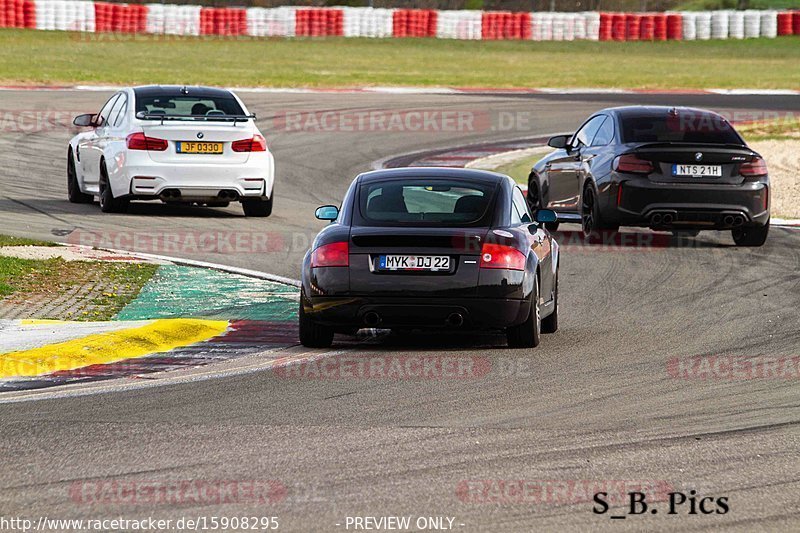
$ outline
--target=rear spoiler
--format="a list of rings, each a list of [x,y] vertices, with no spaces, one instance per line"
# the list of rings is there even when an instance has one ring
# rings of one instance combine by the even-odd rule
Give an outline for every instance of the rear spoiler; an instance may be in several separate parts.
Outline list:
[[[631,151],[638,151],[643,149],[658,148],[689,148],[693,147],[708,148],[714,148],[737,149],[752,151],[746,144],[718,143],[701,143],[679,142],[650,142],[640,144],[634,147]]]
[[[159,120],[162,126],[166,120],[187,121],[218,122],[230,122],[234,125],[238,122],[245,122],[250,119],[255,120],[257,116],[253,113],[245,115],[176,115],[153,113],[149,113],[145,111],[136,112],[136,118],[142,120]]]

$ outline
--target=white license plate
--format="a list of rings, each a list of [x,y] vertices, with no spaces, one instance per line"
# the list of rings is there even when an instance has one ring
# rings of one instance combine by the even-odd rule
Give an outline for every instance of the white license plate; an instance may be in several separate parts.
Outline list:
[[[684,164],[672,164],[672,176],[679,176],[704,177],[722,177],[722,167],[719,165],[706,165]]]
[[[450,256],[410,255],[380,255],[378,263],[378,269],[395,271],[402,270],[443,271],[449,270],[450,266]]]

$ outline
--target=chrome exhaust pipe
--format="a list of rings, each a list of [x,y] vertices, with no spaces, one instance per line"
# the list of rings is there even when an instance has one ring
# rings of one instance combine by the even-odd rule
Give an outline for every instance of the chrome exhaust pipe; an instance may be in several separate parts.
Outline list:
[[[656,213],[651,216],[651,223],[655,225],[661,224],[662,220],[662,216],[660,213]]]
[[[733,225],[735,228],[744,224],[744,217],[738,215],[734,218]]]
[[[451,313],[447,318],[445,322],[448,326],[455,327],[459,327],[463,325],[464,321],[463,316],[459,313]]]
[[[723,219],[723,224],[727,226],[730,226],[734,224],[734,217],[731,215],[725,215]]]
[[[663,223],[666,224],[670,224],[674,221],[674,217],[671,213],[667,213],[663,215]]]
[[[367,326],[372,327],[379,325],[382,321],[381,317],[375,312],[369,312],[364,315],[364,322]]]

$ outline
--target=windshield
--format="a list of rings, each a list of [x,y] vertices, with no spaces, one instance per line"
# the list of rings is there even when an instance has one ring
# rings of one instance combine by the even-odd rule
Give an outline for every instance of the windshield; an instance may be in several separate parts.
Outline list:
[[[743,144],[742,140],[729,123],[722,116],[706,113],[681,113],[676,115],[626,117],[621,120],[623,140],[627,143],[662,142],[676,142],[722,144]]]
[[[182,116],[206,116],[210,117],[219,116],[240,116],[244,114],[242,109],[236,99],[231,96],[207,96],[169,95],[150,95],[136,96],[136,112],[147,112],[148,114]]]
[[[486,217],[495,185],[456,179],[430,178],[419,178],[405,181],[389,180],[362,184],[359,196],[360,212],[364,220],[369,223],[408,225],[475,225]]]

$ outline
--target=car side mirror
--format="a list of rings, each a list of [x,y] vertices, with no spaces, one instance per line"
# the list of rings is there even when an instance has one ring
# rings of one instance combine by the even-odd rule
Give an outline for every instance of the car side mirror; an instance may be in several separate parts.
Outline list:
[[[570,135],[556,135],[558,136],[551,137],[548,141],[548,146],[558,149],[562,149],[567,148],[568,142]]]
[[[76,117],[73,121],[73,125],[80,127],[95,127],[95,114],[81,114]]]
[[[326,205],[317,208],[315,214],[316,218],[320,220],[333,221],[337,219],[339,214],[339,210],[336,206],[330,205]]]
[[[536,222],[540,224],[545,223],[554,223],[558,221],[558,217],[556,212],[548,209],[540,209],[536,211],[534,217]]]

